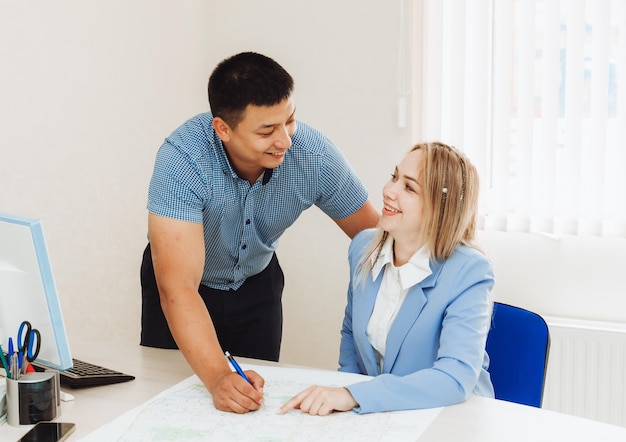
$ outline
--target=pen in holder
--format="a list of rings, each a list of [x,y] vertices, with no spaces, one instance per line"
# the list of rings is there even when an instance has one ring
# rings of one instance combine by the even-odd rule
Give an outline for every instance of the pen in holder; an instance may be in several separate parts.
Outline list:
[[[52,371],[42,372],[28,373],[19,377],[18,379],[6,379],[7,423],[12,426],[27,425],[31,425],[41,421],[49,421],[56,418],[59,404],[59,387],[58,372]]]

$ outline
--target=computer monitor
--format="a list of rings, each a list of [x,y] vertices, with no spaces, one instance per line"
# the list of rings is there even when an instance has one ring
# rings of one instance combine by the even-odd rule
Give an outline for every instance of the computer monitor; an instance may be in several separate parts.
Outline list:
[[[40,364],[54,369],[65,370],[71,368],[73,363],[69,347],[60,304],[49,259],[42,226],[40,220],[24,217],[0,213],[0,342],[6,353],[9,336],[16,342],[18,329],[22,321],[27,320],[41,333],[41,348],[36,361]]]

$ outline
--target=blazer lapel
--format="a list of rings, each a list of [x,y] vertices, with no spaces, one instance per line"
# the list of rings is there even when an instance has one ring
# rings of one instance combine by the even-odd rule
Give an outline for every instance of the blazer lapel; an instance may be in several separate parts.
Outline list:
[[[381,272],[376,280],[372,282],[371,278],[367,280],[363,290],[355,290],[353,296],[359,296],[358,300],[353,299],[353,314],[352,318],[353,336],[363,363],[366,369],[366,374],[371,375],[377,375],[379,372],[373,348],[369,342],[366,333],[366,329],[374,307],[376,299],[382,280],[383,271]]]
[[[396,359],[402,343],[413,325],[419,316],[427,301],[426,297],[421,286],[418,284],[410,289],[389,331],[383,367],[383,372],[389,373]]]
[[[420,315],[427,302],[427,298],[424,293],[424,289],[432,288],[435,284],[440,273],[442,266],[431,261],[431,267],[432,273],[420,283],[410,288],[402,305],[390,329],[387,339],[387,343],[383,367],[383,373],[390,373],[399,353],[401,346],[409,331]]]

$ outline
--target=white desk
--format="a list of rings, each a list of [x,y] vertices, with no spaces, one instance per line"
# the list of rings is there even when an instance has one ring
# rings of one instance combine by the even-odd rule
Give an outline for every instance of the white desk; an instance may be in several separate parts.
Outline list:
[[[423,442],[460,441],[467,442],[484,442],[495,441],[518,442],[579,441],[626,442],[626,428],[616,426],[555,412],[503,401],[474,396],[464,403],[444,408],[437,418],[427,429],[418,441]]]
[[[56,421],[76,422],[76,431],[68,440],[76,441],[99,427],[148,400],[162,391],[190,376],[192,372],[178,351],[147,348],[136,346],[121,347],[92,342],[73,345],[73,357],[119,370],[136,376],[135,381],[114,385],[81,389],[66,389],[76,397],[74,401],[62,403],[61,414]],[[418,441],[423,442],[437,442],[451,440],[486,442],[493,441],[604,441],[626,441],[626,428],[619,427],[553,412],[506,402],[478,397],[472,397],[467,402],[445,408],[427,429]],[[4,423],[0,428],[0,441],[15,441],[31,427],[12,427]],[[242,359],[243,363],[263,364],[262,362]]]

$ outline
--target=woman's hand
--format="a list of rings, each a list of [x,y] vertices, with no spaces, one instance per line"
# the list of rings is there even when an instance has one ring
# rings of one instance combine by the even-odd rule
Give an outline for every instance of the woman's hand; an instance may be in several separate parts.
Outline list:
[[[352,409],[358,405],[348,390],[342,387],[332,387],[312,386],[307,389],[299,393],[288,401],[279,409],[278,414],[284,414],[291,409],[299,408],[302,411],[314,415],[327,415],[335,411],[347,411]]]

